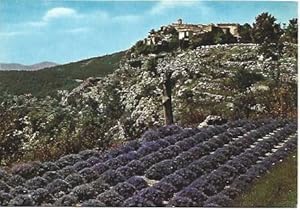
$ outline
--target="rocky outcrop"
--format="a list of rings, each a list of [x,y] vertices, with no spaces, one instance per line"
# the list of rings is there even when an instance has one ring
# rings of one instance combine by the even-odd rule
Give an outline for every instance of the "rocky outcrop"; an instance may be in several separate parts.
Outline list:
[[[258,52],[259,46],[254,44],[228,44],[226,45],[202,46],[193,50],[179,51],[154,58],[150,56],[142,56],[137,58],[142,64],[131,66],[129,61],[124,61],[114,73],[102,78],[90,78],[84,81],[76,88],[70,92],[62,90],[54,97],[49,97],[42,99],[20,96],[11,98],[1,105],[4,111],[8,107],[13,108],[22,119],[26,119],[27,123],[7,129],[3,136],[13,133],[18,135],[18,139],[22,139],[21,151],[25,153],[36,149],[36,145],[43,144],[52,144],[60,140],[68,139],[68,143],[80,138],[82,142],[91,141],[86,147],[102,147],[106,145],[131,139],[137,137],[148,128],[164,124],[162,103],[163,95],[163,88],[162,84],[165,72],[170,72],[173,84],[172,97],[175,123],[182,125],[192,125],[196,126],[209,115],[218,115],[227,119],[231,118],[236,114],[241,114],[236,111],[237,103],[249,93],[239,91],[228,82],[234,76],[235,72],[240,68],[263,75],[265,82],[253,84],[248,90],[252,97],[266,96],[270,89],[266,80],[271,80],[274,73],[274,62],[262,57]],[[278,64],[281,70],[280,78],[294,84],[297,82],[297,57],[290,52],[297,52],[297,47],[293,45],[286,45],[283,56]],[[247,107],[256,117],[268,111],[262,101],[251,100],[251,104]],[[148,63],[151,59],[155,59],[157,63],[156,69]]]

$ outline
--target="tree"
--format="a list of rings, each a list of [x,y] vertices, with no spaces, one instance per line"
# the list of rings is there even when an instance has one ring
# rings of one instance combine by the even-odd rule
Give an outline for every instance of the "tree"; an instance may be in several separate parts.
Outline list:
[[[296,43],[297,43],[298,33],[298,19],[296,18],[292,18],[294,19],[289,20],[289,24],[285,30],[284,35],[285,40],[289,42]]]
[[[252,28],[250,24],[246,23],[240,27],[240,37],[241,35],[240,42],[243,43],[250,43],[252,42],[251,33]]]
[[[264,77],[260,74],[254,72],[250,72],[242,68],[237,70],[231,80],[231,82],[233,86],[241,91],[245,91],[248,88],[253,84],[264,79]]]
[[[163,66],[158,65],[158,61],[157,58],[150,58],[146,63],[146,69],[149,71],[154,72],[154,77],[158,78],[160,82],[160,86],[162,87],[162,102],[164,113],[164,115],[165,125],[169,125],[174,123],[173,115],[172,100],[172,90],[174,86],[176,81],[172,76],[174,69],[172,68],[165,68],[164,64]],[[168,60],[170,58],[174,56],[174,53],[172,53],[167,56],[164,55],[163,57]]]
[[[263,44],[264,42],[273,43],[277,43],[279,39],[282,34],[282,29],[281,29],[279,24],[276,23],[276,18],[268,13],[262,13],[256,17],[256,20],[254,24],[253,23],[252,36],[253,42],[260,44]]]
[[[214,44],[213,37],[213,33],[211,32],[206,32],[208,33],[199,34],[192,36],[191,40],[190,41],[190,48],[194,49],[195,48],[201,45],[209,45]]]
[[[236,96],[234,100],[234,105],[235,113],[236,117],[240,117],[243,116],[248,118],[250,115],[251,111],[251,107],[256,104],[256,100],[253,92],[252,92],[250,87],[257,82],[258,82],[264,79],[263,75],[253,72],[249,72],[249,71],[242,68],[239,68],[235,73],[231,80],[231,85],[238,90],[238,94],[236,94]]]
[[[163,84],[163,102],[164,110],[165,124],[168,125],[173,124],[174,122],[173,118],[172,101],[172,90],[173,86],[171,78],[172,73],[170,72],[165,72]]]
[[[279,66],[280,66],[279,60],[282,55],[283,45],[284,47],[281,37],[282,33],[283,35],[283,30],[281,29],[279,24],[276,23],[276,18],[273,16],[267,13],[263,13],[256,17],[256,21],[253,25],[252,33],[252,37],[254,42],[260,44],[259,52],[263,55],[265,59],[267,59],[271,58],[272,61],[275,61],[273,66],[274,70],[273,74],[274,76],[274,80],[279,81],[280,73],[281,75],[280,70]]]
[[[194,35],[191,39],[189,43],[190,47],[191,48],[193,49],[199,46],[204,45],[222,44],[227,43],[233,43],[237,42],[236,38],[227,30],[225,32],[221,29],[215,29],[212,31],[201,34]]]
[[[236,43],[237,41],[237,39],[231,34],[229,30],[226,30],[226,31],[222,37],[223,38],[222,43],[222,44],[227,43]]]
[[[212,31],[213,40],[213,44],[218,44],[233,43],[237,41],[235,37],[231,34],[229,30],[226,30],[225,32],[221,29],[216,29]]]

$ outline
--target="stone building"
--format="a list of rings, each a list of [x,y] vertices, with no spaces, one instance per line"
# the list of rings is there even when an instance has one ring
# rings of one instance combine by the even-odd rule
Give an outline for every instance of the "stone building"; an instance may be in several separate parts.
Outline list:
[[[215,25],[219,28],[224,29],[228,29],[231,34],[236,37],[239,37],[239,28],[240,28],[239,24],[229,23],[223,23]]]
[[[172,24],[167,26],[163,26],[157,31],[152,30],[150,31],[148,37],[143,41],[148,45],[157,44],[162,42],[163,41],[169,41],[171,36],[170,35],[165,33],[167,31],[171,29],[169,28],[173,28],[177,31],[179,40],[184,40],[188,41],[189,40],[194,36],[199,34],[203,34],[218,29],[222,29],[224,33],[228,32],[238,39],[240,37],[239,34],[239,28],[240,28],[239,24],[233,23],[228,23],[210,24],[204,25],[206,24],[193,24],[183,23],[183,19],[178,19],[177,22],[173,23]]]

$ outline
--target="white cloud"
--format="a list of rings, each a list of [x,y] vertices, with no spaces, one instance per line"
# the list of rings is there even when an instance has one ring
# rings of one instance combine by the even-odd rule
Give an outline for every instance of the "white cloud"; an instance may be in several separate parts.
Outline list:
[[[180,0],[182,1],[174,0],[161,0],[155,4],[151,9],[149,12],[151,15],[155,15],[160,14],[166,11],[166,10],[171,9],[177,7],[191,7],[197,3],[197,1],[188,1]]]
[[[59,7],[55,8],[48,10],[44,16],[43,17],[43,21],[47,21],[46,22],[52,19],[68,17],[72,17],[76,16],[77,13],[76,10],[70,8],[62,7]]]
[[[74,18],[80,17],[80,16],[77,12],[77,11],[71,8],[63,7],[55,7],[57,8],[53,8],[47,11],[40,20],[27,22],[26,24],[29,26],[36,27],[42,27],[46,26],[49,22],[55,19],[71,17]]]

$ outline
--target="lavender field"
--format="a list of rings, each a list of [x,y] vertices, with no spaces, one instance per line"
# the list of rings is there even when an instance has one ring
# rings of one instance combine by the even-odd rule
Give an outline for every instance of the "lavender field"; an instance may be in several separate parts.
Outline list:
[[[168,126],[155,130],[147,131],[140,139],[129,142],[119,147],[103,153],[96,150],[89,150],[83,151],[78,154],[70,154],[52,162],[36,162],[17,165],[7,171],[1,170],[0,206],[82,206],[138,206],[217,207],[228,207],[236,196],[247,189],[252,182],[264,174],[277,163],[297,148],[297,123],[286,120],[280,120],[268,119],[255,121],[240,120],[227,123],[223,125],[189,129],[176,126]]]

